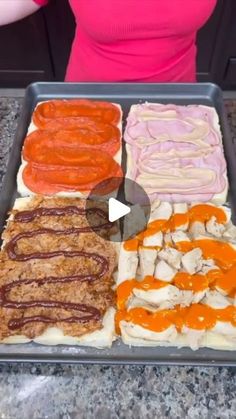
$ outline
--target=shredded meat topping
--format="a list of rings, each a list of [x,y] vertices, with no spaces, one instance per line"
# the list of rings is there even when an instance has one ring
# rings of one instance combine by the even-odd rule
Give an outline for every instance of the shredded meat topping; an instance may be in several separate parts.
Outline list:
[[[101,328],[103,317],[108,308],[114,305],[113,280],[113,274],[117,265],[117,257],[114,244],[106,240],[114,231],[114,227],[110,229],[104,229],[104,238],[92,231],[84,233],[76,232],[69,234],[62,234],[67,230],[74,228],[88,227],[88,223],[85,215],[77,214],[57,216],[44,216],[36,217],[28,222],[20,222],[13,219],[19,210],[13,210],[6,229],[3,235],[4,245],[0,255],[0,310],[1,314],[0,333],[0,339],[17,334],[26,336],[32,339],[40,335],[50,326],[56,326],[63,330],[65,335],[78,336]],[[80,208],[85,208],[85,200],[79,199],[34,197],[23,210],[32,211],[38,208],[55,208],[73,206]],[[23,237],[18,240],[15,246],[16,255],[47,254],[60,251],[58,255],[42,259],[33,257],[25,261],[13,260],[9,252],[9,245],[16,236],[26,232],[35,232],[32,237]],[[86,321],[65,321],[69,318],[78,318],[83,314],[77,309],[81,305],[91,307],[101,314]],[[97,255],[106,261],[104,274],[99,277],[101,270],[101,261],[85,256],[89,253]],[[13,320],[30,318],[33,320],[25,323],[15,329],[9,327]],[[36,229],[59,230],[63,233],[59,235],[49,231],[44,234],[36,234]],[[89,204],[91,208],[98,208],[106,210],[103,203],[92,201]],[[95,214],[94,221],[97,225],[101,221]],[[42,306],[41,302],[49,302],[49,307]],[[13,306],[16,302],[21,304],[17,307]],[[73,309],[66,303],[73,303]],[[45,323],[45,318],[53,320]],[[57,307],[58,302],[65,305]],[[27,306],[33,303],[35,302],[35,306]],[[56,306],[50,306],[54,301]]]

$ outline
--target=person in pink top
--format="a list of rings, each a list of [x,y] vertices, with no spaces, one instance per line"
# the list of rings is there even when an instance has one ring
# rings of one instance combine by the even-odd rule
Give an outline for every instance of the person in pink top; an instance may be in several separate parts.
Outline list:
[[[96,82],[196,82],[196,33],[202,27],[213,12],[217,0],[69,0],[76,22],[76,30],[66,74],[65,81]],[[0,0],[0,24],[5,24],[27,16],[46,4],[49,0]]]

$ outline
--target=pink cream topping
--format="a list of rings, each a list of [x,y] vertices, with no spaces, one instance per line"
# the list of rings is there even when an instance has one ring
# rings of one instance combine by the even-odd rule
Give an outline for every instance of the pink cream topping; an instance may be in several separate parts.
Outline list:
[[[127,149],[131,155],[131,171],[128,176],[137,181],[146,191],[152,200],[157,199],[180,202],[203,201],[210,201],[214,194],[223,192],[227,186],[226,173],[226,163],[224,157],[219,128],[217,131],[217,118],[214,110],[208,107],[197,105],[182,106],[151,104],[145,103],[133,107],[128,119],[124,139],[131,146]]]

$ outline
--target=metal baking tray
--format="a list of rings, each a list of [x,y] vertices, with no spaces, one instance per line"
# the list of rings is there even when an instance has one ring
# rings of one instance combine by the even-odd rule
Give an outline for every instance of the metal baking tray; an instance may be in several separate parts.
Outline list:
[[[124,122],[132,104],[147,101],[151,102],[172,103],[179,105],[194,104],[201,104],[215,107],[219,115],[225,154],[227,162],[230,187],[229,202],[234,218],[236,213],[236,168],[236,157],[228,124],[221,91],[219,87],[211,83],[188,84],[134,84],[74,83],[34,83],[27,88],[20,118],[0,197],[0,230],[4,227],[8,211],[10,210],[17,195],[16,188],[16,177],[20,162],[20,157],[22,145],[30,120],[32,112],[37,102],[57,98],[86,98],[116,102],[121,104],[124,114]],[[173,348],[155,348],[129,347],[118,341],[113,344],[111,349],[98,349],[70,346],[45,346],[32,343],[27,344],[9,345],[0,344],[0,362],[6,361],[17,362],[40,362],[83,363],[112,364],[148,364],[203,365],[208,366],[213,365],[236,366],[236,351],[219,351],[203,348],[196,351],[186,348],[181,349]]]

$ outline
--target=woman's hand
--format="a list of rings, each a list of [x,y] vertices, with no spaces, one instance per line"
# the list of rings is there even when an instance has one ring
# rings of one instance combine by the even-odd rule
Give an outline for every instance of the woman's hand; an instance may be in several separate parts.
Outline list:
[[[33,0],[0,0],[0,25],[5,25],[14,22],[23,18],[37,11],[40,7],[40,6],[36,4]]]

